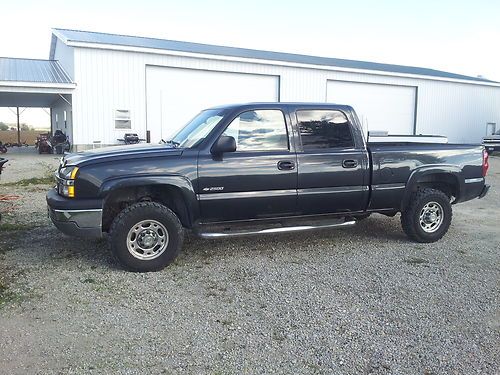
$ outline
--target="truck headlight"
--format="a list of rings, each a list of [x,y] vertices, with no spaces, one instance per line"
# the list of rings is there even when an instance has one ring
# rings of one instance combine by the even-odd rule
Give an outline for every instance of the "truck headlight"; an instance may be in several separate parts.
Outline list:
[[[59,173],[58,186],[58,193],[63,196],[72,198],[75,197],[75,191],[74,184],[79,167],[74,166],[65,167],[60,169]]]
[[[70,166],[62,168],[61,168],[59,172],[59,176],[64,179],[70,180],[74,180],[78,171],[79,168],[76,166]]]

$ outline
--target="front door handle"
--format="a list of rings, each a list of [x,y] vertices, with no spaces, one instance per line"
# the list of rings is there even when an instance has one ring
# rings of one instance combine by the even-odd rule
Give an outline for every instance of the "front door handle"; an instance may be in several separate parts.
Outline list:
[[[291,170],[295,169],[295,163],[292,161],[288,161],[284,160],[286,161],[279,161],[277,164],[278,169],[281,170]]]
[[[342,165],[343,168],[356,168],[358,166],[358,162],[356,160],[348,159],[347,160],[343,160]]]

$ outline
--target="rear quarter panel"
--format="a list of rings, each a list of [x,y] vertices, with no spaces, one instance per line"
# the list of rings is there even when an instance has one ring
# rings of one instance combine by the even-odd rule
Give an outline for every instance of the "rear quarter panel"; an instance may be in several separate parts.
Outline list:
[[[399,209],[407,191],[412,188],[419,176],[430,173],[449,173],[457,178],[462,194],[466,194],[465,180],[482,177],[482,157],[483,147],[479,145],[435,144],[418,144],[406,143],[402,144],[368,143],[372,166],[372,190],[371,201],[369,209]],[[458,200],[466,200],[464,195]]]

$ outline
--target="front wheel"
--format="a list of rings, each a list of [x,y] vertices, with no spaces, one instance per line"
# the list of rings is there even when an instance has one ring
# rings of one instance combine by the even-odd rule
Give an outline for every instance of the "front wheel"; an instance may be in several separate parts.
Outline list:
[[[168,208],[156,202],[140,202],[132,205],[123,210],[114,220],[111,226],[109,239],[112,252],[124,268],[137,272],[148,272],[161,270],[173,261],[179,253],[183,240],[183,228],[177,216]]]
[[[448,196],[441,191],[429,188],[425,188],[419,190],[412,195],[409,205],[401,212],[401,222],[403,230],[408,237],[418,242],[427,243],[438,241],[445,235],[449,228],[452,218],[452,208]]]

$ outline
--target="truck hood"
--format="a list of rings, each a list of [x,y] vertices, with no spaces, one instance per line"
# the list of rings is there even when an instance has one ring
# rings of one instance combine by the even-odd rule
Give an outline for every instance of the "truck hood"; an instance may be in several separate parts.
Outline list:
[[[61,163],[65,165],[76,165],[81,166],[96,162],[96,163],[126,159],[159,156],[181,156],[183,149],[174,148],[168,145],[162,144],[138,144],[133,145],[113,146],[90,150],[75,153],[71,153],[64,156]]]

